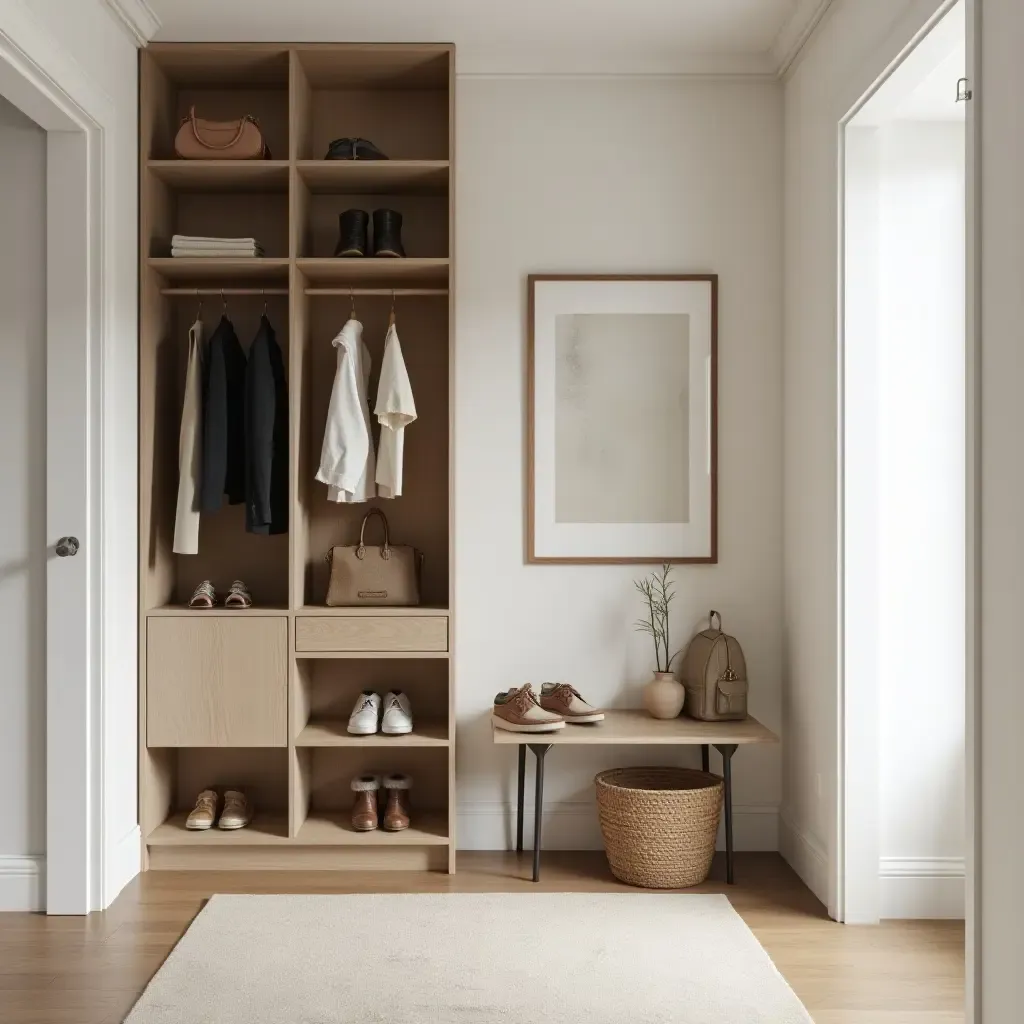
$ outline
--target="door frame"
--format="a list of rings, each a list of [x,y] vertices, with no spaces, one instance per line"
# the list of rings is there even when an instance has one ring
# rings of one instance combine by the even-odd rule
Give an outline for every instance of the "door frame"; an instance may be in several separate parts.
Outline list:
[[[845,560],[845,333],[846,235],[844,223],[847,194],[846,169],[846,130],[857,113],[959,0],[943,0],[916,31],[909,32],[909,41],[839,122],[838,143],[838,373],[837,492],[838,526],[837,660],[838,690],[834,855],[830,860],[830,915],[840,922],[869,922],[878,918],[877,827],[874,835],[865,836],[863,817],[877,795],[864,789],[864,780],[876,779],[872,772],[862,776],[858,764],[875,739],[857,734],[866,712],[858,701],[876,698],[845,686],[845,595],[847,579]],[[965,740],[965,884],[967,1021],[975,1020],[975,986],[981,962],[975,940],[979,924],[975,896],[980,887],[980,859],[977,855],[980,827],[977,647],[979,558],[978,515],[979,494],[978,455],[980,436],[978,389],[980,369],[977,295],[980,287],[977,210],[979,202],[976,171],[980,142],[975,104],[968,102],[966,130],[966,207],[965,440],[966,552],[965,679],[966,701]],[[973,0],[965,0],[967,78],[976,89],[978,4]]]
[[[134,419],[126,424],[122,403],[110,401],[114,344],[114,230],[112,176],[116,122],[114,104],[26,5],[0,0],[0,93],[47,132],[47,355],[48,435],[52,435],[53,391],[69,385],[60,363],[70,343],[82,346],[74,354],[75,367],[86,375],[81,387],[76,387],[78,413],[84,409],[84,466],[71,463],[76,478],[58,495],[62,508],[54,508],[48,492],[47,508],[46,852],[35,864],[35,908],[51,914],[83,914],[105,907],[138,868],[138,826],[121,849],[107,834],[105,752],[118,738],[107,734],[104,681],[113,678],[123,660],[110,640],[131,647],[131,663],[135,663],[135,621],[118,624],[103,613],[124,603],[110,598],[128,579],[120,554],[123,546],[136,538],[112,538],[106,513],[118,496],[111,492],[121,473],[103,471],[118,455],[112,443],[118,431],[135,431]],[[54,548],[70,492],[84,497],[81,510],[64,530],[80,532],[82,563],[74,564],[78,583],[61,594]],[[48,436],[48,467],[59,457]],[[75,616],[72,623],[54,621],[56,613]],[[85,590],[85,608],[78,608],[76,595]]]

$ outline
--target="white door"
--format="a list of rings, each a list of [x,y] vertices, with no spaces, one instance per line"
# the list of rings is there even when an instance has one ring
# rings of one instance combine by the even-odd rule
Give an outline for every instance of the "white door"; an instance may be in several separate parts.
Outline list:
[[[0,647],[4,654],[0,678],[0,910],[33,910],[42,907],[46,832],[46,603],[47,587],[46,488],[46,194],[45,190],[46,132],[0,96],[0,222],[6,242],[0,249],[0,360],[0,429],[4,496],[0,508]]]
[[[90,425],[89,387],[96,375],[89,363],[87,331],[94,332],[99,311],[91,307],[88,276],[81,269],[89,265],[86,211],[96,178],[84,131],[47,132],[47,281],[63,281],[59,296],[51,286],[47,297],[46,424],[47,676],[47,913],[82,915],[97,905],[96,871],[90,834],[100,802],[99,781],[89,773],[101,740],[100,709],[89,704],[100,653],[90,642],[90,615],[99,612],[98,556],[92,543],[99,496],[89,491],[90,469],[98,464],[99,439]]]
[[[9,102],[0,97],[0,220],[5,241],[0,253],[0,347],[4,363],[0,381],[0,434],[3,438],[4,501],[0,507],[0,625],[5,668],[0,677],[0,839],[0,910],[46,910],[50,913],[87,913],[96,903],[96,869],[90,849],[91,819],[99,805],[98,781],[90,765],[99,740],[98,708],[90,707],[90,678],[99,653],[88,640],[96,576],[87,539],[93,534],[95,498],[86,486],[98,440],[88,426],[89,365],[86,337],[96,310],[89,308],[85,226],[89,186],[85,132],[45,130]],[[64,281],[58,290],[47,281]]]

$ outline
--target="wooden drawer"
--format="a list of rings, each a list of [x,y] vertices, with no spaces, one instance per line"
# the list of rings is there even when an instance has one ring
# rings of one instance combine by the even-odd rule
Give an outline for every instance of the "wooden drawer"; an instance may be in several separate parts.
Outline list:
[[[448,621],[446,616],[419,616],[411,614],[407,616],[298,616],[296,620],[295,639],[297,652],[345,652],[350,651],[381,652],[443,652],[448,650]]]
[[[147,626],[147,745],[151,747],[220,747],[287,746],[287,667],[288,659],[287,618],[262,618],[247,620],[237,617],[203,617],[204,611],[189,616],[149,618]]]

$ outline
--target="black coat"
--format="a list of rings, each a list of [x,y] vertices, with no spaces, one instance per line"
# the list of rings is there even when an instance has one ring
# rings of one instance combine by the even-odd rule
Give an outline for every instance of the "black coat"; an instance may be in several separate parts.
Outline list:
[[[245,380],[245,466],[246,528],[249,532],[261,534],[282,534],[288,530],[288,395],[282,353],[269,320],[264,315],[249,351]]]
[[[230,504],[241,504],[246,498],[245,422],[246,357],[230,320],[223,315],[209,341],[204,382],[203,405],[203,447],[201,509],[207,512],[219,510],[226,493]]]

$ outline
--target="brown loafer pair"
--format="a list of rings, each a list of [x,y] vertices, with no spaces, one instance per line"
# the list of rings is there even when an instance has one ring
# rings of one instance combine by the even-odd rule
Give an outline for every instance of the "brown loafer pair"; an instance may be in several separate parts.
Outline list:
[[[540,733],[556,731],[564,728],[566,723],[585,724],[600,722],[604,719],[604,712],[588,704],[569,683],[544,683],[539,700],[530,683],[523,686],[496,695],[492,712],[492,722],[495,727],[508,731],[524,733]]]
[[[409,809],[410,776],[402,774],[393,774],[382,777],[367,773],[352,780],[352,788],[355,795],[351,815],[352,828],[356,831],[371,831],[381,827],[386,831],[395,832],[408,828],[410,823]],[[387,796],[381,816],[377,793],[382,787]]]

